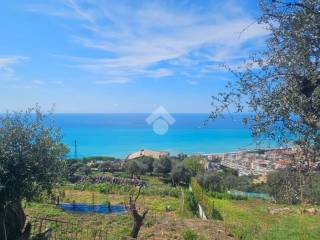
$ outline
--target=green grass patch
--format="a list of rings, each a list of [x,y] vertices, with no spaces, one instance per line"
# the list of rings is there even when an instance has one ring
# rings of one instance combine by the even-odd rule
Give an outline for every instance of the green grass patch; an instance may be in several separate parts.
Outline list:
[[[273,204],[267,201],[251,199],[245,201],[241,201],[220,199],[214,199],[215,206],[219,211],[222,216],[227,227],[238,239],[270,239],[274,240],[291,239],[319,239],[320,233],[320,217],[316,216],[298,213],[297,207]],[[272,215],[268,212],[268,208],[282,208],[287,207],[291,208],[296,211],[290,213]]]

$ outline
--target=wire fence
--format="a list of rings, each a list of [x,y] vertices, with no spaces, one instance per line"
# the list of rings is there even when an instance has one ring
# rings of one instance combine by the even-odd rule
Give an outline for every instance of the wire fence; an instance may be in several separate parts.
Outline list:
[[[84,228],[81,224],[73,223],[66,221],[52,219],[41,217],[28,217],[28,222],[30,222],[32,226],[31,237],[41,236],[44,232],[49,231],[50,233],[50,240],[103,240],[112,239],[108,237],[108,231],[104,229],[98,227],[96,228],[92,227],[88,228]]]

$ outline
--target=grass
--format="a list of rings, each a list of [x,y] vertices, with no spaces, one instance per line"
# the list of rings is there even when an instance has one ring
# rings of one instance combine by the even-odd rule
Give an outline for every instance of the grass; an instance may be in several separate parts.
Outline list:
[[[108,239],[126,239],[130,233],[133,222],[130,213],[118,214],[86,214],[67,212],[61,210],[53,204],[45,203],[50,201],[47,200],[42,202],[37,202],[25,203],[25,211],[28,216],[33,217],[44,217],[61,221],[66,221],[73,224],[76,224],[78,229],[90,229],[95,232],[98,229],[103,229],[103,231],[107,231]],[[167,216],[181,217],[180,210],[180,203],[181,199],[176,194],[180,195],[181,190],[172,188],[168,185],[164,184],[153,177],[147,179],[153,183],[152,188],[142,190],[141,195],[138,200],[138,206],[141,212],[145,208],[149,208],[149,212],[145,220],[145,228],[151,227],[160,219]],[[112,187],[111,191],[101,191],[101,184],[85,184],[84,187],[79,189],[79,185],[68,184],[55,189],[54,192],[60,196],[60,202],[73,202],[71,201],[86,203],[104,204],[109,201],[112,204],[127,204],[129,199],[130,194],[136,194],[137,188],[130,187],[130,191],[127,191],[127,186]],[[103,187],[108,187],[108,185],[103,185]],[[158,187],[159,192],[155,191]]]
[[[61,221],[66,221],[69,223],[77,225],[79,229],[84,230],[91,230],[103,229],[108,235],[110,239],[123,239],[128,236],[131,230],[132,222],[131,216],[128,214],[81,214],[75,213],[65,212],[58,208],[54,205],[50,204],[38,203],[30,203],[25,207],[25,211],[28,216],[37,217],[44,217]]]
[[[206,240],[206,238],[197,234],[193,231],[190,229],[185,230],[182,234],[183,240]]]
[[[79,190],[83,191],[86,190],[94,192],[98,192],[108,194],[123,194],[121,195],[133,194],[136,192],[136,188],[128,185],[119,185],[108,183],[99,183],[95,184],[89,183],[78,183],[74,184],[68,184],[60,187],[60,189],[70,189]],[[155,177],[148,176],[144,176],[144,180],[148,181],[148,187],[143,190],[144,195],[151,195],[170,196],[178,198],[180,197],[181,189],[179,188],[172,188],[169,184],[165,184],[161,182]]]
[[[274,240],[279,239],[291,239],[295,240],[310,239],[319,239],[320,233],[320,217],[316,216],[298,213],[296,206],[277,205],[266,201],[253,199],[242,201],[218,199],[214,198],[215,206],[219,211],[222,216],[223,220],[230,232],[232,232],[238,239],[270,239]],[[273,215],[268,212],[268,208],[281,208],[284,207],[288,207],[294,210],[292,213],[278,214]]]
[[[184,204],[183,190],[179,188],[173,188],[169,185],[162,183],[158,178],[151,176],[142,177],[148,182],[150,187],[147,189],[143,190],[138,202],[140,212],[145,208],[149,209],[142,231],[143,239],[149,239],[149,236],[157,234],[165,229],[170,228],[171,236],[167,239],[176,235],[182,237],[183,232],[191,228],[198,235],[197,239],[206,239],[199,236],[205,237],[208,239],[226,226],[228,232],[232,233],[237,239],[258,240],[274,240],[291,239],[295,240],[312,239],[319,239],[320,233],[320,217],[306,214],[299,214],[299,206],[290,206],[273,204],[267,201],[254,199],[242,200],[220,199],[209,196],[210,200],[214,200],[215,207],[219,212],[223,220],[221,221],[203,221],[196,219],[188,208]],[[84,214],[65,212],[60,209],[53,204],[41,203],[33,202],[25,205],[26,215],[35,217],[39,216],[54,219],[66,221],[71,223],[78,224],[80,229],[89,229],[98,228],[108,232],[108,239],[126,239],[130,232],[133,223],[132,218],[129,213],[119,214]],[[60,202],[70,202],[74,201],[79,202],[90,203],[101,204],[109,201],[113,204],[124,204],[128,202],[130,194],[136,193],[137,189],[132,187],[128,190],[126,186],[113,187],[109,189],[109,185],[87,184],[82,188],[77,185],[68,184],[54,190],[61,195]],[[273,215],[268,212],[268,208],[282,208],[287,207],[291,208],[294,212],[289,213]],[[102,187],[107,189],[107,191],[101,191]],[[204,228],[208,224],[208,229]],[[184,221],[184,225],[180,224]]]

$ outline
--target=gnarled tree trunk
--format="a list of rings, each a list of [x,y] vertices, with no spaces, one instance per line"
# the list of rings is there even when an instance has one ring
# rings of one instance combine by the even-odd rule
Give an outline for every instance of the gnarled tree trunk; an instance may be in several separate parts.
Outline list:
[[[0,207],[0,240],[26,240],[30,239],[32,225],[29,223],[26,224],[26,217],[22,207],[21,202],[17,200],[13,203],[8,204]],[[32,240],[46,240],[50,239],[51,234],[52,230],[48,228],[44,233],[40,233],[33,237]]]
[[[133,217],[134,222],[132,230],[130,235],[134,238],[137,238],[141,227],[143,225],[143,221],[145,217],[148,212],[148,209],[145,209],[142,214],[139,214],[136,204],[138,198],[139,198],[142,186],[141,187],[140,185],[139,190],[137,195],[134,200],[132,197],[130,197],[129,202],[129,210],[131,213]]]
[[[31,229],[31,225],[29,224],[28,223],[25,227],[26,218],[20,201],[16,201],[16,202],[1,206],[0,213],[0,239],[8,240],[11,239],[27,240],[29,237]]]

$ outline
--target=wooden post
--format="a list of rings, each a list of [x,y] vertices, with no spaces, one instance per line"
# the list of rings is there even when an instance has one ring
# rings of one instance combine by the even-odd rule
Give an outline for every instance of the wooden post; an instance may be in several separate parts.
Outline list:
[[[202,202],[203,200],[204,191],[203,188],[201,188],[202,190]]]
[[[40,223],[38,231],[39,235],[41,233],[42,227],[43,219],[40,219]]]
[[[55,234],[54,232],[55,240],[57,239],[57,229],[58,229],[57,225],[57,221],[55,221],[55,232],[54,230]]]
[[[111,203],[109,202],[107,203],[109,212],[110,214],[112,211]]]
[[[76,235],[75,239],[77,239],[78,229],[78,225],[76,225],[76,229],[75,234]]]

